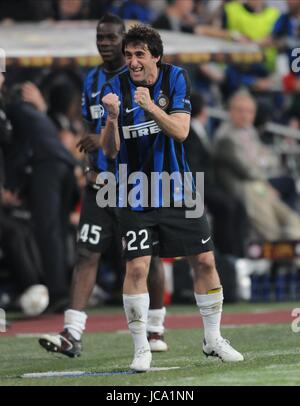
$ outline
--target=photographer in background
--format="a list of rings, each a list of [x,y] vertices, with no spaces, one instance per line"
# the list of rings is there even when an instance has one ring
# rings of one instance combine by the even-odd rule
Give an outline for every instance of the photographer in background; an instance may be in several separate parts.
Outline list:
[[[2,98],[2,94],[1,92],[2,86],[4,82],[4,76],[0,71],[0,187],[1,191],[0,198],[1,200],[2,191],[4,180],[4,160],[3,147],[10,141],[11,137],[11,126],[9,122],[6,117],[6,112],[5,114]],[[1,205],[0,208],[1,210]]]
[[[74,171],[77,162],[70,153],[62,144],[59,138],[57,129],[52,121],[45,112],[39,111],[34,104],[23,99],[23,85],[14,88],[7,109],[7,114],[13,125],[13,140],[7,156],[7,185],[13,191],[17,190],[26,204],[31,216],[34,236],[37,242],[41,257],[45,283],[49,290],[50,298],[50,310],[59,312],[67,303],[68,281],[66,257],[66,238],[69,221],[69,215],[72,209],[75,180]]]
[[[8,280],[11,286],[10,294],[6,296],[6,300],[3,304],[0,296],[0,307],[15,308],[20,306],[25,314],[33,316],[37,315],[44,311],[48,303],[48,292],[46,287],[40,284],[42,280],[42,273],[40,259],[38,250],[27,222],[14,217],[14,212],[20,210],[22,202],[16,193],[4,188],[4,168],[6,153],[12,142],[12,126],[6,115],[1,89],[4,82],[4,76],[0,72],[0,244],[1,254],[0,272],[3,278],[3,268],[8,271]]]

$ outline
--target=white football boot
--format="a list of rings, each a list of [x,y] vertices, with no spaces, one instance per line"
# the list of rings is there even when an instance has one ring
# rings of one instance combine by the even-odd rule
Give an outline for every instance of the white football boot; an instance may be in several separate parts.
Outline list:
[[[230,344],[230,342],[222,337],[218,337],[212,342],[208,344],[204,339],[203,344],[203,352],[207,357],[209,356],[213,356],[218,357],[224,362],[239,362],[244,360],[244,359],[243,355],[234,349]]]
[[[150,368],[152,359],[152,355],[150,349],[148,348],[142,348],[138,350],[134,353],[134,358],[130,366],[130,367],[133,371],[140,372],[147,372]]]

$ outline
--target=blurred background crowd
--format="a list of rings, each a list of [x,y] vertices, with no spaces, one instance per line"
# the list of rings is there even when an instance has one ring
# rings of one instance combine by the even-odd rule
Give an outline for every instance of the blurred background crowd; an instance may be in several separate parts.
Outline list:
[[[299,170],[300,166],[300,63],[294,50],[300,46],[300,0],[125,0],[121,1],[103,0],[2,0],[0,4],[0,25],[13,25],[22,22],[35,23],[43,21],[82,20],[98,20],[107,10],[127,20],[134,20],[151,25],[157,29],[189,33],[248,45],[254,43],[260,47],[264,56],[262,62],[239,63],[215,60],[201,64],[189,62],[185,64],[192,81],[192,118],[190,135],[185,143],[193,172],[205,172],[205,203],[212,227],[221,276],[228,290],[228,299],[279,300],[300,298],[299,260],[291,258],[279,261],[249,260],[247,245],[252,241],[274,242],[279,241],[296,243],[300,238]],[[30,287],[41,284],[48,288],[50,299],[48,311],[61,311],[66,304],[71,273],[75,261],[76,229],[79,218],[82,191],[85,185],[84,157],[75,146],[85,130],[81,117],[81,101],[82,83],[88,69],[72,65],[63,67],[23,68],[10,66],[0,79],[0,307],[9,308],[16,306],[20,298]],[[119,295],[121,284],[120,271],[108,257],[102,266],[91,302],[114,301]],[[173,265],[173,299],[182,299],[186,293],[176,291],[176,286],[188,289],[191,284],[187,263],[176,261]]]

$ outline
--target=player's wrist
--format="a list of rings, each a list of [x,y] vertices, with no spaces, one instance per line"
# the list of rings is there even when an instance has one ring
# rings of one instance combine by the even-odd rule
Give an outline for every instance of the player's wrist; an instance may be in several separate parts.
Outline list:
[[[117,122],[118,120],[118,114],[114,113],[109,113],[108,116],[108,121],[113,122]]]
[[[154,114],[155,110],[157,107],[155,104],[155,103],[152,102],[149,106],[147,110],[149,112],[147,113]]]

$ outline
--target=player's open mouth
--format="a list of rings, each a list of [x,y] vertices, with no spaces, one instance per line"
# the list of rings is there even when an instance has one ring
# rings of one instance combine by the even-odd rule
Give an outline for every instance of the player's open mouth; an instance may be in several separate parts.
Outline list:
[[[144,69],[141,67],[139,68],[132,69],[131,67],[131,71],[135,74],[139,73]]]

